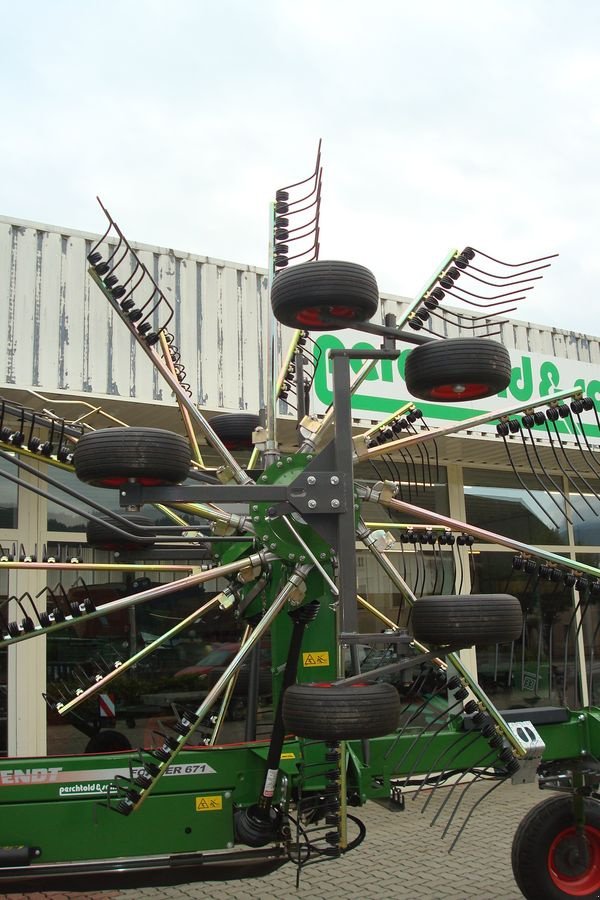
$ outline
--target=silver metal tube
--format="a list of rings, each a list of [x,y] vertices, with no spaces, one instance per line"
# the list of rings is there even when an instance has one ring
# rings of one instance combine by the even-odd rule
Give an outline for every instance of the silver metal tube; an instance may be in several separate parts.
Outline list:
[[[497,544],[527,555],[531,555],[568,568],[574,570],[588,573],[597,578],[600,577],[600,569],[572,559],[555,554],[551,552],[486,530],[412,505],[397,499],[380,498],[378,502],[383,506],[416,516],[431,523],[443,526],[454,531],[464,532],[484,542]]]
[[[543,404],[568,398],[581,393],[581,388],[574,388],[554,395],[540,398],[518,406],[512,406],[482,414],[460,422],[441,427],[431,431],[425,431],[410,435],[367,450],[359,456],[358,461],[368,460],[383,455],[388,454],[398,448],[408,447],[464,430],[471,430],[476,427],[504,417],[522,412],[527,409],[533,408]]]
[[[296,568],[293,574],[254,629],[247,642],[243,645],[209,692],[195,712],[196,722],[185,735],[179,737],[177,747],[173,750],[168,759],[161,763],[158,775],[149,787],[144,789],[140,792],[141,798],[137,805],[139,807],[155,787],[160,777],[172,763],[213,705],[226,688],[228,682],[234,674],[242,665],[248,655],[270,626],[273,621],[286,604],[290,597],[305,579],[312,566],[301,566]]]
[[[156,649],[188,627],[195,623],[199,618],[215,606],[219,605],[224,595],[220,593],[177,624],[116,667],[77,696],[65,704],[58,705],[56,709],[63,716],[98,692],[104,690],[109,683],[150,654]]]
[[[107,615],[113,612],[131,607],[160,596],[164,596],[182,589],[192,587],[217,578],[236,573],[245,568],[252,568],[277,559],[276,554],[269,553],[254,555],[189,576],[167,584],[159,585],[134,595],[107,602],[92,612],[86,613],[80,617],[66,616],[64,621],[45,628],[38,626],[32,631],[26,632],[16,637],[3,637],[0,641],[0,647],[32,638],[42,634],[52,633],[81,621]]]

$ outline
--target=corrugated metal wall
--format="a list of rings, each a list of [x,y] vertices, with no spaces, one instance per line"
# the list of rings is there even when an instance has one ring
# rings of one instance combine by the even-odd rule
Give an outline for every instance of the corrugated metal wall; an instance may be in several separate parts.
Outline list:
[[[0,314],[6,337],[0,344],[0,383],[7,386],[30,386],[51,392],[59,391],[171,402],[169,391],[87,273],[87,255],[98,236],[0,218]],[[195,399],[204,408],[258,411],[262,372],[263,314],[266,278],[265,270],[142,245],[133,245],[176,311],[171,325]]]
[[[106,395],[145,402],[156,401],[172,402],[168,390],[87,273],[87,254],[98,237],[93,235],[0,217],[0,314],[6,337],[0,344],[0,384],[73,394]],[[258,411],[263,365],[264,304],[266,289],[266,271],[157,247],[134,245],[176,312],[172,326],[195,400],[203,408]],[[600,340],[579,334],[512,321],[502,327],[501,339],[507,347],[588,362],[600,362]],[[384,295],[380,313],[398,312],[399,298]],[[448,330],[448,337],[459,333],[457,329]]]

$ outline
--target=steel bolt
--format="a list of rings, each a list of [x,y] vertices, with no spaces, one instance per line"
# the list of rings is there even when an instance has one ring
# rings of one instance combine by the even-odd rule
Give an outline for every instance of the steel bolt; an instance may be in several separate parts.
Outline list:
[[[335,509],[339,508],[340,504],[340,502],[339,500],[334,498],[334,499],[331,500],[331,507]]]
[[[307,483],[308,485],[312,485],[316,484],[316,477],[311,475],[307,477]]]
[[[316,508],[317,504],[317,501],[314,499],[310,499],[307,504],[310,509],[312,509]]]
[[[269,545],[271,550],[276,550],[277,546],[274,542]]]
[[[335,475],[332,475],[330,479],[330,483],[333,485],[335,485],[339,484],[339,477]]]

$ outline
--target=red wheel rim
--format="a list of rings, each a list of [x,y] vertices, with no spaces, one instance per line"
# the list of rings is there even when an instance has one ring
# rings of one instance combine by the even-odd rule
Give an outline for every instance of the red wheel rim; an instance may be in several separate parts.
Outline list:
[[[105,477],[107,478],[98,479],[98,484],[105,487],[119,487],[130,482],[130,479],[126,477]],[[164,484],[163,480],[147,477],[135,478],[135,482],[145,486],[159,486]]]
[[[580,897],[596,896],[600,885],[600,830],[586,824],[585,831],[588,847],[588,859],[585,868],[578,862],[576,829],[573,825],[559,833],[549,848],[547,865],[550,876],[554,885],[567,896]]]
[[[430,394],[432,399],[456,401],[475,399],[489,395],[490,391],[490,385],[482,383],[460,383],[456,382],[442,385],[431,389]]]
[[[331,307],[311,307],[300,310],[295,316],[297,323],[307,327],[324,326],[327,324],[322,317],[330,318],[354,320],[358,314],[358,310],[350,307],[340,306],[333,306]]]

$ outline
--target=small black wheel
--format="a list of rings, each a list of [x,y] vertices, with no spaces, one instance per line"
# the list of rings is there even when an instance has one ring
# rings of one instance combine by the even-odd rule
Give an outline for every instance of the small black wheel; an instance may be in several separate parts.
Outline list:
[[[102,517],[102,521],[98,522],[90,520],[87,525],[86,534],[88,545],[95,549],[112,550],[132,550],[152,546],[156,539],[154,535],[150,534],[145,535],[141,541],[129,539],[115,531],[115,527],[128,532],[128,526],[120,523],[109,517]],[[128,513],[120,514],[132,525],[151,527],[153,523],[149,518],[143,515]],[[134,529],[131,534],[136,534]]]
[[[322,331],[351,327],[353,323],[368,321],[377,312],[379,295],[375,277],[369,269],[357,264],[347,262],[318,260],[298,264],[277,275],[273,283],[271,298],[273,313],[280,322],[294,328]],[[344,324],[328,324],[326,318],[343,320]]]
[[[90,739],[85,749],[84,753],[103,753],[127,751],[132,749],[131,745],[126,736],[119,732],[112,730],[101,730]]]
[[[400,702],[397,690],[389,683],[339,685],[323,684],[299,684],[291,686],[285,693],[283,701],[283,718],[287,730],[299,737],[330,741],[370,738],[388,735],[397,729],[400,713]]]
[[[424,596],[417,600],[412,611],[412,623],[414,638],[428,645],[439,646],[469,647],[476,644],[485,645],[513,641],[521,635],[523,621],[521,604],[516,597],[505,594],[476,594],[472,595],[446,595]]]
[[[417,347],[407,356],[405,370],[406,386],[411,395],[420,399],[441,402],[464,402],[494,396],[509,385],[511,378],[511,361],[507,349],[498,342],[484,339],[459,338],[430,342]]]
[[[572,797],[567,796],[553,796],[536,805],[524,818],[516,831],[512,847],[512,865],[515,879],[526,900],[563,900],[575,897],[585,900],[596,900],[600,895],[600,803],[590,799],[584,800],[585,818],[584,835],[585,847],[580,840],[576,831]]]
[[[243,413],[237,414],[226,414],[213,416],[209,423],[226,448],[232,450],[243,450],[252,449],[252,434],[261,422],[258,415]]]
[[[134,479],[144,485],[176,484],[184,481],[190,470],[190,450],[187,440],[180,435],[161,429],[135,427],[129,428],[114,427],[84,434],[77,443],[73,456],[73,462],[77,477],[85,483],[106,487],[119,487],[130,479]]]

